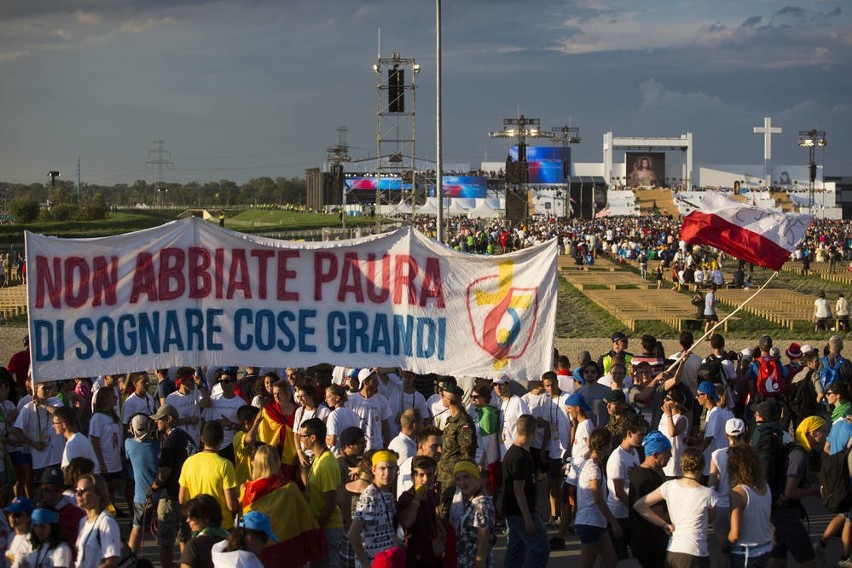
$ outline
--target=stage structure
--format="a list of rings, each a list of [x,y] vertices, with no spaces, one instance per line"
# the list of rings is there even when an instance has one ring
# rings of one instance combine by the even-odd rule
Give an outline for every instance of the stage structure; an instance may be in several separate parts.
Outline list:
[[[634,162],[643,163],[643,158],[648,158],[645,167],[654,162],[654,157],[663,156],[663,165],[666,151],[681,151],[681,162],[679,170],[658,171],[654,177],[650,173],[642,179],[655,179],[658,186],[680,186],[685,189],[690,189],[693,180],[692,171],[693,165],[692,142],[692,133],[688,132],[676,138],[615,137],[612,132],[606,132],[603,136],[604,177],[609,186],[627,186],[630,179],[632,163],[614,166],[614,151],[624,151],[632,157]],[[640,183],[637,187],[644,186]],[[670,184],[666,180],[674,182]]]
[[[418,189],[416,181],[415,146],[416,122],[415,118],[416,102],[416,90],[415,79],[421,69],[414,58],[405,58],[394,52],[391,57],[379,57],[373,67],[377,82],[376,117],[376,140],[377,150],[376,173],[379,178],[400,178],[403,182],[398,186],[394,185],[386,189],[377,184],[375,199],[375,208],[377,219],[383,205],[397,204],[403,201],[415,208]]]
[[[506,219],[513,222],[517,222],[529,217],[529,165],[527,157],[527,138],[555,138],[554,132],[541,131],[540,119],[527,117],[522,114],[515,118],[503,118],[503,130],[489,132],[489,138],[514,138],[517,142],[515,157],[508,156],[506,161],[505,178],[506,195],[505,199],[506,213]]]

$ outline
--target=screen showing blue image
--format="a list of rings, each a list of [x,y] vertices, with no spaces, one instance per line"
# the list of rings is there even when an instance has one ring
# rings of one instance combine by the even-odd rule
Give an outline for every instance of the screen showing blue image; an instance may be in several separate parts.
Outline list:
[[[558,146],[528,146],[526,151],[529,175],[528,183],[563,183],[565,179],[564,171],[570,171],[570,148]],[[510,150],[510,155],[513,160],[518,161],[518,146],[513,146]]]

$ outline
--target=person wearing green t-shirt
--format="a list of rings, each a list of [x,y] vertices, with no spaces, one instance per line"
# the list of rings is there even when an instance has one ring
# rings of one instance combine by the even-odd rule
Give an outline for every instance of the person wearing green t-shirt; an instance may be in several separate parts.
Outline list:
[[[301,465],[301,477],[306,488],[306,496],[310,508],[326,537],[327,545],[327,555],[323,558],[311,561],[311,568],[337,566],[337,552],[340,548],[344,537],[342,520],[336,502],[341,479],[340,467],[334,455],[328,448],[325,441],[327,433],[326,424],[317,417],[306,420],[301,424],[297,435],[305,461]]]

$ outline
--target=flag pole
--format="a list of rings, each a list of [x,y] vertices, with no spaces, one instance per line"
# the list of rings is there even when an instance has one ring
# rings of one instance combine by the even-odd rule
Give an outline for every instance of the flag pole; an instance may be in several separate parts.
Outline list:
[[[739,311],[765,289],[770,282],[779,274],[779,271],[775,271],[757,291],[723,319],[717,323],[712,327],[682,355],[679,360],[673,363],[665,372],[669,372],[676,367],[679,362],[692,352],[695,347],[708,337],[712,335],[718,328]]]

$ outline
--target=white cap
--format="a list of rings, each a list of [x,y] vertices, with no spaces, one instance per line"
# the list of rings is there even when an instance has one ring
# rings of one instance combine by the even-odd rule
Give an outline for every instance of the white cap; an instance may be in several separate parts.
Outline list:
[[[368,368],[363,368],[358,372],[359,386],[359,391],[363,386],[365,380],[376,373],[374,369]]]
[[[801,352],[804,354],[815,350],[815,347],[809,344],[806,344],[801,347]]]

